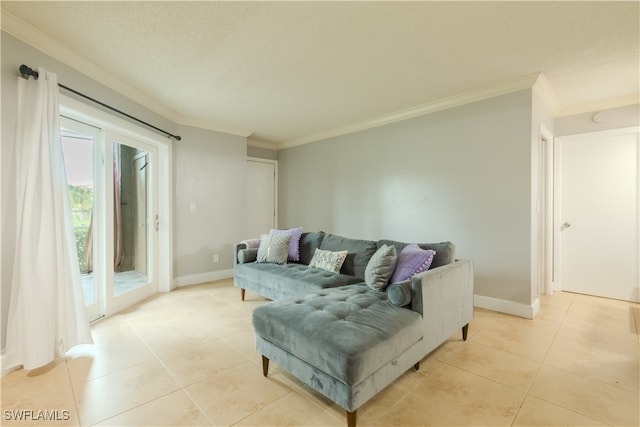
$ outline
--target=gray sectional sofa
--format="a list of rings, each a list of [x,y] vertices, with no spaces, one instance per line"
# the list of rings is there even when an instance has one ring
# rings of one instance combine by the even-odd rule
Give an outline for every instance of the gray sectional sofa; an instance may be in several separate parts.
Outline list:
[[[299,244],[300,257],[298,262],[289,262],[285,264],[256,263],[258,248],[250,248],[244,243],[235,244],[234,285],[241,289],[241,299],[244,300],[245,289],[273,300],[279,300],[290,297],[310,294],[322,290],[357,283],[363,284],[366,266],[371,257],[383,244],[394,245],[398,254],[408,243],[386,240],[374,241],[348,238],[319,231],[302,233]],[[331,251],[347,250],[348,254],[338,275],[322,270],[308,267],[316,248]],[[449,242],[429,243],[418,244],[421,248],[434,250],[436,254],[431,265],[431,269],[454,262],[455,246]]]
[[[473,316],[473,267],[471,261],[456,260],[452,243],[420,244],[420,248],[436,250],[436,254],[429,270],[415,275],[408,280],[390,285],[385,291],[374,290],[364,282],[365,272],[370,259],[383,245],[394,246],[399,254],[408,243],[387,240],[373,241],[352,239],[321,232],[302,233],[300,241],[300,261],[283,264],[256,263],[257,249],[249,249],[243,244],[236,245],[236,259],[234,281],[244,299],[246,289],[274,300],[255,309],[253,313],[253,323],[256,334],[256,346],[263,359],[263,374],[267,377],[269,361],[273,361],[311,387],[345,409],[348,427],[356,426],[356,410],[413,366],[417,370],[421,360],[458,331],[462,329],[462,340],[466,339],[468,325]],[[339,273],[331,273],[308,266],[316,248],[331,251],[347,250],[348,254]]]

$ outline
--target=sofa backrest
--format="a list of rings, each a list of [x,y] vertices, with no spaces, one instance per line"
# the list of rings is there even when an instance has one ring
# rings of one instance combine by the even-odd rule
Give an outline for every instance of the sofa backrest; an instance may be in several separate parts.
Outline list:
[[[430,249],[436,252],[430,268],[433,268],[448,264],[455,261],[455,245],[450,242],[441,242],[437,243],[418,243],[419,247],[426,250]],[[401,242],[390,240],[381,240],[376,243],[378,248],[385,244],[395,246],[398,254],[410,243]]]
[[[322,230],[317,232],[306,232],[302,233],[300,240],[299,246],[300,250],[300,258],[299,263],[308,265],[310,262],[314,254],[316,249],[319,248],[325,234]]]
[[[320,245],[320,249],[330,251],[336,251],[347,250],[348,254],[339,273],[355,276],[364,279],[366,267],[370,259],[377,250],[377,245],[375,241],[348,238],[331,234],[326,234],[322,240]]]

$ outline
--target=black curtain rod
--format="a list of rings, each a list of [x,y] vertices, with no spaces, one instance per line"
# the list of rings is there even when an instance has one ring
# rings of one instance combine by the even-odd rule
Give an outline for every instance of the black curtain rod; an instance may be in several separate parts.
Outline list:
[[[62,84],[58,83],[59,87],[102,106],[108,109],[118,113],[126,117],[142,124],[168,136],[178,141],[182,140],[180,136],[174,135],[159,128],[124,112],[104,103],[86,95],[68,87]],[[36,80],[39,76],[39,73],[26,65],[22,64],[19,68],[22,77],[27,79],[33,76]]]

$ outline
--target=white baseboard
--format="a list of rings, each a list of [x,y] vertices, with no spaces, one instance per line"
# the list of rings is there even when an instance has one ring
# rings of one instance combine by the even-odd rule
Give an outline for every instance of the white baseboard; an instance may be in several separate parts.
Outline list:
[[[490,310],[521,317],[529,319],[533,319],[539,311],[540,307],[539,299],[536,299],[533,304],[529,305],[515,302],[507,300],[494,298],[480,295],[474,295],[474,306]]]
[[[214,281],[226,279],[233,278],[233,269],[226,270],[221,270],[191,275],[178,277],[173,280],[174,287],[178,287],[204,283]]]

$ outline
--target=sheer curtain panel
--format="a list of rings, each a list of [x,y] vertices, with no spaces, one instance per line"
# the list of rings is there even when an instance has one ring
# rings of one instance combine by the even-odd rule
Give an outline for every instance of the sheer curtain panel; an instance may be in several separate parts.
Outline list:
[[[18,113],[16,150],[17,220],[15,258],[8,316],[5,368],[22,367],[26,369],[34,369],[46,365],[57,357],[62,357],[74,345],[93,342],[84,308],[81,278],[79,269],[61,146],[59,122],[59,90],[56,75],[40,67],[38,80],[18,78]]]

